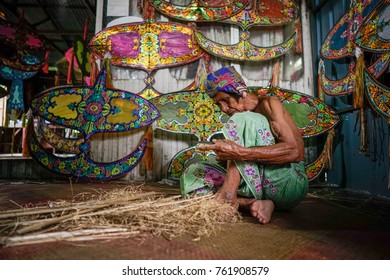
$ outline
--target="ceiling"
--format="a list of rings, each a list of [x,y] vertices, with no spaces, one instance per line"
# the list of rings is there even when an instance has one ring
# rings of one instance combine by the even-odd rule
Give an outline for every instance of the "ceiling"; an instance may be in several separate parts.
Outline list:
[[[75,36],[84,36],[84,31],[86,28],[86,40],[89,41],[94,34],[96,17],[96,0],[0,0],[0,10],[6,17],[10,21],[14,23],[18,22],[23,13],[26,24],[38,34],[46,38],[50,47],[49,56],[49,66],[55,65],[55,62],[64,57],[64,53],[72,47]]]

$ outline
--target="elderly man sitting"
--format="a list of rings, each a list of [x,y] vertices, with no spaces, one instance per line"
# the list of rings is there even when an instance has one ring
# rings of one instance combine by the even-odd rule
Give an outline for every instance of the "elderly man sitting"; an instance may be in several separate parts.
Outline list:
[[[308,189],[308,179],[306,175],[304,164],[304,146],[302,137],[290,114],[276,97],[260,96],[248,92],[247,87],[243,79],[233,67],[225,67],[207,75],[207,87],[209,95],[222,111],[231,117],[223,128],[224,140],[213,139],[213,143],[200,145],[198,149],[206,151],[211,150],[215,152],[217,161],[227,161],[226,169],[218,165],[201,162],[190,165],[184,172],[180,181],[182,195],[212,191],[216,191],[216,198],[218,202],[231,204],[235,207],[242,206],[249,207],[251,213],[260,223],[265,224],[269,222],[274,210],[288,210],[299,204],[306,196]]]

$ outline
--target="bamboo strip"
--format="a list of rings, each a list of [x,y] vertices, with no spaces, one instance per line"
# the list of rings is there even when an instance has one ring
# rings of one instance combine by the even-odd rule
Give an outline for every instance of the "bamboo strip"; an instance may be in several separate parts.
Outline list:
[[[21,209],[11,210],[4,211],[0,213],[0,219],[10,218],[23,216],[30,215],[36,215],[63,211],[68,210],[77,206],[81,206],[83,208],[87,208],[99,204],[99,202],[86,203],[85,202],[81,203],[72,203],[72,206],[62,207],[58,208],[52,207],[47,208],[43,207],[35,208],[25,208]],[[137,196],[120,200],[106,200],[100,203],[107,206],[111,204],[115,204],[124,203],[135,200],[156,195],[158,193],[152,192],[146,193],[137,195]]]
[[[125,228],[111,228],[107,229],[92,229],[82,230],[70,232],[66,231],[47,233],[32,234],[20,236],[6,237],[0,238],[0,243],[6,247],[15,246],[36,244],[49,242],[62,241],[78,241],[95,240],[99,238],[104,239],[108,237],[119,237],[130,236],[134,235],[139,234],[139,231],[130,231]]]
[[[171,239],[176,236],[187,234],[198,236],[209,235],[216,229],[216,225],[226,222],[235,222],[240,219],[240,215],[227,216],[227,209],[231,210],[231,206],[218,204],[214,199],[213,195],[209,195],[187,199],[182,199],[180,195],[170,196],[164,196],[156,192],[143,192],[139,189],[126,188],[107,192],[99,192],[95,195],[84,193],[77,197],[88,200],[77,202],[60,202],[52,203],[47,207],[20,209],[0,214],[0,231],[9,235],[1,237],[1,242],[7,246],[14,246],[22,244],[34,244],[53,241],[50,236],[56,236],[56,242],[61,236],[60,232],[67,232],[71,235],[64,235],[66,240],[89,240],[140,235],[162,235]],[[86,234],[75,236],[74,232],[83,232]],[[114,232],[118,229],[126,229],[122,232]],[[101,230],[100,233],[93,232],[93,230]]]

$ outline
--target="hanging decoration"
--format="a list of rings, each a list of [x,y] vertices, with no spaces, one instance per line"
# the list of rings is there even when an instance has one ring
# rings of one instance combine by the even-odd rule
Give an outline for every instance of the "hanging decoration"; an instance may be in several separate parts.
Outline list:
[[[305,171],[309,181],[311,181],[317,178],[325,168],[328,169],[332,169],[332,163],[333,161],[332,156],[333,146],[334,128],[333,128],[328,131],[327,132],[327,139],[326,139],[324,147],[322,151],[316,160],[311,163],[307,164],[305,164]]]
[[[326,132],[336,126],[340,119],[336,112],[323,102],[316,98],[305,94],[290,90],[281,88],[274,88],[271,92],[268,87],[248,87],[250,92],[263,96],[274,96],[278,98],[286,109],[291,114],[303,137],[312,137]]]
[[[385,11],[383,1],[375,0],[359,1],[353,0],[349,9],[330,31],[325,39],[320,51],[324,58],[333,60],[348,57],[352,57],[356,65],[353,73],[349,73],[348,80],[354,77],[353,94],[353,108],[359,111],[360,133],[361,141],[360,150],[363,154],[367,152],[367,122],[366,118],[364,93],[365,85],[363,69],[368,68],[370,72],[378,76],[382,74],[387,63],[380,58],[372,65],[365,65],[363,50],[368,50],[375,51],[374,46],[379,44],[377,33],[378,30],[386,39],[386,30],[385,26],[374,26],[381,21],[386,22],[385,18],[379,19],[379,13]],[[337,84],[341,81],[330,81],[322,78],[322,83],[327,83],[327,88],[331,84]],[[376,41],[370,46],[366,46],[367,40]],[[380,47],[377,51],[383,54],[383,50],[379,51]]]
[[[319,85],[324,92],[328,95],[335,96],[347,95],[347,94],[355,92],[355,83],[356,79],[355,68],[355,62],[351,62],[349,69],[349,73],[343,78],[339,80],[330,80],[325,74],[325,68],[322,59],[320,62],[320,81]],[[372,65],[365,69],[366,73],[369,77],[375,81],[378,79],[389,66],[390,62],[390,52],[385,54],[379,54],[379,57]],[[370,79],[364,78],[365,83]],[[386,97],[383,98],[386,99]]]
[[[49,46],[44,37],[38,35],[30,28],[26,25],[23,16],[16,25],[0,17],[0,40],[7,48],[7,50],[12,52],[0,56],[0,63],[6,66],[19,71],[34,72],[42,68],[47,71],[47,67],[44,67],[47,62]],[[28,59],[34,56],[33,60]]]
[[[362,49],[371,52],[390,52],[390,27],[389,23],[390,15],[390,0],[377,1],[380,2],[365,20],[362,25],[357,32],[354,38],[354,43],[358,45]]]
[[[205,22],[214,21],[219,21],[230,17],[236,14],[244,9],[250,2],[250,0],[207,0],[192,0],[187,6],[181,5],[176,5],[165,0],[149,0],[155,9],[167,16],[175,19],[187,21],[194,21],[198,22],[207,21]]]
[[[257,46],[253,44],[249,41],[250,33],[248,32],[241,32],[240,37],[241,41],[236,44],[230,45],[224,45],[207,39],[201,32],[197,31],[195,33],[195,37],[198,43],[204,50],[213,55],[220,58],[232,60],[243,61],[261,61],[273,59],[283,55],[289,51],[292,47],[294,45],[296,33],[291,36],[285,41],[279,44],[273,46],[265,47]]]
[[[91,74],[91,53],[88,48],[88,43],[80,36],[75,36],[74,38],[73,47],[73,51],[75,59],[77,63],[77,65],[80,70],[82,74],[82,80],[84,80],[84,78],[88,78]],[[89,84],[89,82],[86,83]]]
[[[319,72],[319,87],[320,91],[330,95],[344,95],[349,93],[353,93],[353,105],[355,109],[362,109],[364,105],[363,95],[364,81],[362,74],[362,70],[364,66],[364,55],[360,48],[355,45],[354,40],[356,35],[363,23],[376,8],[380,0],[370,0],[359,2],[352,0],[351,5],[347,12],[341,17],[328,34],[321,46],[320,53],[326,59],[336,60],[346,57],[354,57],[354,61],[349,65],[349,73],[343,79],[337,80],[332,80],[326,77],[324,64],[320,59]],[[379,60],[376,65],[381,65]],[[379,75],[382,71],[377,71]]]
[[[139,162],[144,153],[147,143],[147,139],[142,139],[138,147],[129,155],[119,160],[108,163],[97,163],[88,157],[90,149],[88,141],[93,134],[100,132],[120,132],[133,130],[149,125],[157,119],[160,115],[157,109],[148,101],[134,94],[121,90],[106,87],[106,69],[103,67],[94,86],[65,86],[53,88],[43,92],[32,101],[32,110],[34,114],[54,124],[77,130],[81,133],[84,141],[79,145],[80,153],[72,157],[63,158],[49,153],[42,148],[34,135],[31,136],[30,151],[31,156],[51,171],[79,179],[97,179],[102,180],[115,178],[123,175],[135,167]]]
[[[104,59],[108,52],[110,56],[110,63],[115,66],[140,69],[146,72],[148,76],[144,80],[146,86],[143,91],[137,94],[148,100],[162,94],[153,88],[155,81],[153,75],[154,71],[164,68],[175,67],[197,61],[205,54],[193,38],[193,29],[188,26],[176,23],[161,22],[159,23],[142,23],[128,23],[109,27],[101,31],[94,36],[88,44],[93,54],[100,59]]]
[[[88,139],[93,134],[99,132],[117,132],[126,131],[142,127],[150,124],[159,117],[159,112],[150,102],[134,94],[117,89],[106,88],[106,71],[103,67],[94,86],[63,86],[50,89],[42,93],[32,101],[32,107],[34,114],[41,116],[44,119],[62,126],[78,130],[83,134],[84,138]]]
[[[199,141],[208,141],[214,134],[219,133],[223,125],[224,120],[226,116],[211,99],[206,92],[196,91],[181,92],[162,95],[151,100],[161,114],[160,118],[157,121],[157,128],[168,131],[195,135]]]
[[[193,163],[200,162],[206,162],[210,163],[217,164],[216,155],[213,151],[202,151],[198,150],[196,146],[179,151],[172,159],[168,167],[167,174],[167,178],[173,180],[180,180],[180,177],[186,168]]]
[[[356,75],[355,84],[355,91],[353,97],[353,105],[355,109],[362,109],[364,106],[364,79],[363,75],[364,61],[364,55],[360,48],[356,46],[355,51],[356,60],[356,64],[355,77]]]
[[[25,110],[24,98],[24,94],[23,80],[31,78],[37,73],[36,71],[30,72],[32,71],[23,71],[12,68],[4,65],[0,65],[0,77],[7,80],[11,80],[11,86],[9,90],[9,98],[7,102],[7,112],[9,113],[13,110],[24,112]],[[30,60],[33,60],[33,57],[29,57]]]
[[[108,163],[104,163],[93,161],[88,157],[89,147],[88,142],[80,146],[81,152],[79,155],[62,157],[57,156],[45,150],[38,140],[36,135],[32,126],[33,122],[30,122],[29,133],[29,154],[39,163],[46,168],[55,173],[76,179],[103,180],[114,179],[124,175],[133,169],[139,162],[143,156],[147,142],[145,139],[141,139],[139,146],[127,156],[119,160]]]
[[[276,26],[285,25],[298,19],[298,15],[299,7],[292,1],[288,1],[282,0],[278,1],[270,0],[262,1],[252,0],[250,8],[243,10],[237,14],[222,21],[224,23],[236,25],[240,26],[239,42],[232,45],[224,45],[208,39],[199,31],[195,31],[195,37],[200,46],[207,52],[215,56],[230,60],[247,61],[260,61],[272,59],[283,55],[291,49],[294,45],[296,37],[296,33],[292,34],[287,40],[273,46],[269,46],[265,47],[256,45],[250,42],[251,33],[249,28],[256,26]]]
[[[355,82],[356,78],[355,71],[355,62],[352,62],[349,66],[349,72],[344,78],[337,80],[332,80],[327,77],[325,73],[325,68],[324,64],[322,60],[320,60],[319,74],[320,78],[320,86],[323,91],[328,95],[338,96],[345,95],[355,92]]]
[[[386,118],[390,119],[390,88],[376,81],[374,77],[366,70],[364,72],[364,78],[366,91],[369,103],[375,111]]]
[[[383,74],[389,67],[390,63],[390,52],[386,52],[388,53],[384,53],[376,54],[380,57],[377,60],[368,67],[368,71],[373,77],[377,78]]]
[[[158,23],[130,23],[112,26],[102,30],[96,34],[89,43],[92,53],[98,58],[103,60],[106,53],[110,53],[110,61],[114,66],[127,67],[142,69],[149,73],[157,69],[178,66],[198,60],[204,53],[193,39],[193,29],[185,25],[176,23],[160,22]]]
[[[36,130],[36,134],[39,141],[42,136],[46,142],[56,150],[71,154],[80,154],[80,148],[79,150],[80,145],[84,142],[84,138],[78,137],[80,138],[69,138],[58,135],[50,126],[50,124],[45,124],[45,121],[38,117],[38,124]]]
[[[238,13],[224,20],[223,22],[240,26],[242,30],[247,31],[250,27],[255,26],[276,26],[285,25],[293,22],[299,19],[299,7],[294,1],[288,0],[251,0],[250,8],[244,9]]]
[[[367,16],[373,11],[375,7],[381,0],[370,0],[362,1],[352,0],[351,5],[347,12],[342,16],[329,32],[321,46],[320,51],[323,58],[330,59],[338,59],[349,56],[355,56],[355,46],[353,41],[358,30]]]

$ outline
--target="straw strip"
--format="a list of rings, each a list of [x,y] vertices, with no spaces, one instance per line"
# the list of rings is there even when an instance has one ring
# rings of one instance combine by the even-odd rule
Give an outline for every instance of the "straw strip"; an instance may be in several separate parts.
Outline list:
[[[237,222],[241,218],[237,211],[232,211],[231,205],[221,205],[216,202],[212,194],[183,200],[180,195],[166,196],[156,192],[144,192],[138,187],[128,187],[109,191],[97,191],[93,193],[85,193],[78,195],[70,202],[64,201],[50,202],[47,206],[31,207],[7,211],[0,213],[0,231],[3,235],[0,239],[0,243],[4,246],[13,246],[65,240],[75,241],[125,237],[162,235],[169,240],[177,236],[185,234],[195,235],[196,239],[204,235],[209,235],[217,229],[219,224],[229,222]]]

